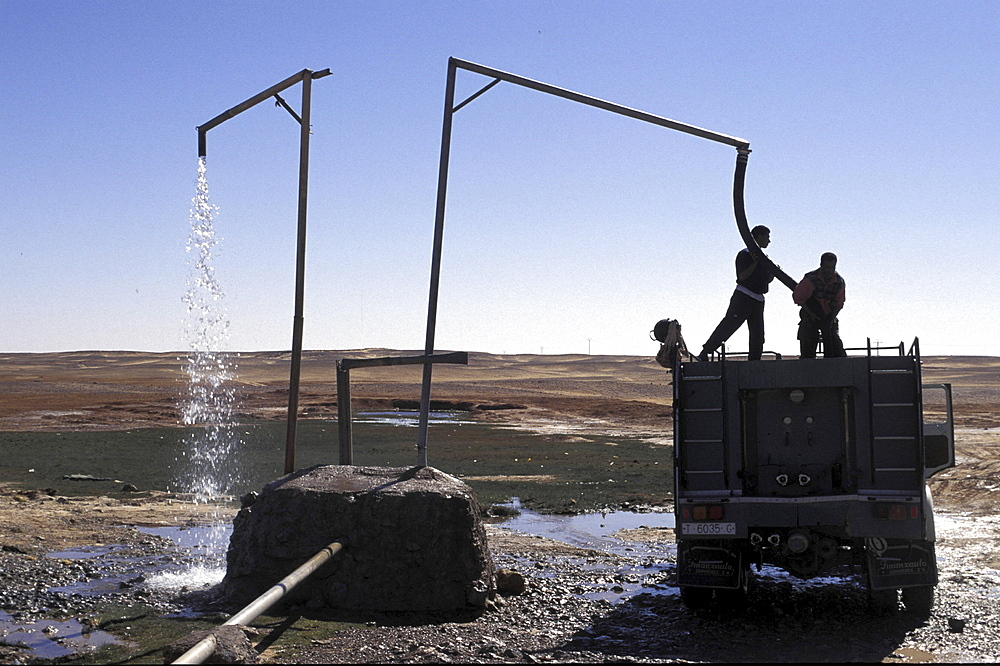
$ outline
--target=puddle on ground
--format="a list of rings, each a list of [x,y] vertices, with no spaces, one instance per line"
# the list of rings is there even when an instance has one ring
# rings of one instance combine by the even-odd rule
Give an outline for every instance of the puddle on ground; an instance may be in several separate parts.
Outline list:
[[[224,524],[184,527],[136,528],[141,532],[166,538],[191,554],[193,561],[158,568],[155,572],[146,576],[145,584],[151,588],[179,592],[195,591],[205,589],[221,582],[226,572],[225,554],[232,531],[232,524]]]
[[[622,556],[634,557],[665,554],[663,545],[629,542],[614,536],[617,532],[641,527],[670,528],[674,527],[674,514],[668,510],[643,513],[622,512],[592,513],[573,515],[557,515],[541,514],[522,508],[517,497],[512,502],[503,506],[518,510],[520,514],[502,523],[503,527],[527,534],[545,537],[574,546]]]
[[[69,550],[47,553],[45,557],[56,559],[65,559],[69,560],[88,559],[104,556],[122,548],[121,546],[115,546],[103,545],[101,546],[93,546],[81,548],[77,550]]]
[[[564,560],[568,563],[595,574],[593,583],[588,587],[581,587],[577,592],[586,598],[594,600],[603,599],[611,603],[618,603],[642,593],[657,595],[678,595],[678,587],[664,584],[665,570],[671,567],[677,551],[674,544],[632,542],[615,536],[623,531],[642,527],[659,528],[672,528],[674,524],[674,513],[661,511],[644,513],[618,512],[571,515],[546,515],[523,509],[517,497],[505,506],[519,510],[520,514],[500,524],[502,528],[547,538],[574,546],[621,558],[616,564],[610,564],[607,558],[570,557]],[[558,578],[559,570],[553,568],[549,576]],[[546,569],[540,569],[536,575],[546,576]]]
[[[91,625],[72,619],[59,621],[47,619],[30,622],[17,622],[6,612],[0,610],[0,643],[7,645],[24,647],[30,650],[32,659],[57,659],[84,652],[92,652],[103,646],[118,642],[114,636],[101,630],[92,629]]]
[[[419,411],[412,411],[401,410],[397,411],[363,412],[354,413],[353,422],[358,423],[374,424],[407,427],[417,427],[419,423]],[[442,422],[459,425],[475,424],[475,422],[460,417],[466,416],[468,412],[448,411],[431,411],[429,415],[429,425]]]

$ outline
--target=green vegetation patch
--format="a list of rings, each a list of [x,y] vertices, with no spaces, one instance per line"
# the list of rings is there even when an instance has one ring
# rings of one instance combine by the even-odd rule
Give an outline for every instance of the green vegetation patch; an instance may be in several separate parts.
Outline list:
[[[515,429],[471,423],[433,422],[429,430],[427,456],[429,465],[467,481],[484,505],[509,502],[514,496],[520,498],[523,506],[545,512],[578,512],[643,505],[661,505],[672,495],[671,448],[632,438],[539,435]],[[27,488],[48,488],[66,496],[99,495],[125,498],[125,483],[141,490],[186,491],[186,477],[196,466],[190,462],[185,439],[193,430],[161,428],[111,432],[0,433],[0,479]],[[285,422],[238,423],[230,430],[235,442],[230,455],[219,463],[219,472],[233,477],[227,491],[236,497],[282,476],[285,446]],[[404,425],[355,423],[353,436],[355,465],[409,467],[417,463],[417,428]],[[296,468],[338,463],[340,456],[336,420],[300,421],[296,439]]]

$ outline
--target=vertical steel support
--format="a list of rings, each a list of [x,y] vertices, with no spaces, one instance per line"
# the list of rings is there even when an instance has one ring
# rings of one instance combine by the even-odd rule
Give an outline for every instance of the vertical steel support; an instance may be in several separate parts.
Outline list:
[[[432,260],[425,346],[425,355],[431,355],[434,351],[436,322],[444,225],[447,184],[454,105],[455,84],[457,68],[454,60],[449,60],[446,88],[441,145]],[[418,427],[418,457],[417,466],[427,466],[427,445],[432,371],[433,363],[425,363],[423,369],[420,408]]]
[[[306,235],[306,217],[307,207],[311,93],[312,73],[308,72],[302,79],[302,103],[300,129],[300,146],[296,277],[291,366],[289,385],[289,398],[284,473],[289,474],[295,470],[295,448],[302,347],[303,324]]]
[[[350,370],[344,367],[342,361],[338,361],[336,374],[338,401],[338,423],[339,465],[353,465],[353,442],[350,377]]]
[[[289,394],[288,421],[286,435],[285,474],[294,471],[295,439],[302,344],[304,288],[307,197],[308,189],[308,171],[311,106],[311,84],[313,79],[331,75],[328,68],[317,72],[305,69],[217,116],[208,122],[197,127],[199,158],[205,158],[207,150],[207,131],[273,96],[300,124],[300,151],[295,302]],[[300,81],[302,82],[302,113],[300,118],[284,101],[278,93]]]

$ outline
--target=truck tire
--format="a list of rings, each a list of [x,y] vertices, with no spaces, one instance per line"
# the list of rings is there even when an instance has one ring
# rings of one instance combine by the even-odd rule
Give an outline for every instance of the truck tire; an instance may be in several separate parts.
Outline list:
[[[741,612],[746,610],[749,604],[748,594],[745,586],[737,589],[721,589],[716,591],[716,601],[719,607],[731,612]]]
[[[934,586],[927,585],[907,588],[902,589],[902,600],[907,612],[923,617],[930,615],[934,602]]]
[[[874,613],[878,615],[888,615],[898,611],[899,593],[898,589],[889,589],[885,590],[869,590],[868,595],[870,605]]]
[[[705,608],[709,606],[713,597],[713,588],[708,588],[685,586],[680,586],[680,592],[682,601],[686,607],[692,610],[697,610]]]

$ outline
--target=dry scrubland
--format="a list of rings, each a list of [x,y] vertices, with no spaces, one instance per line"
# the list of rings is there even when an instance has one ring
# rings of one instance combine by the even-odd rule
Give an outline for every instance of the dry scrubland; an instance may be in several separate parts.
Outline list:
[[[432,398],[449,406],[471,409],[474,419],[512,424],[564,439],[576,435],[631,435],[661,443],[669,440],[671,428],[671,377],[651,356],[501,355],[470,353],[468,366],[438,364],[434,369]],[[84,351],[40,354],[0,354],[0,431],[85,431],[177,426],[177,405],[185,390],[184,357],[177,353]],[[994,479],[1000,478],[1000,357],[924,357],[923,364],[924,383],[949,382],[954,388],[959,467],[936,476],[932,485],[939,502],[984,510],[995,506],[998,494],[990,490]],[[234,354],[239,415],[249,418],[282,420],[287,416],[289,355],[286,351]],[[336,416],[336,361],[416,353],[382,349],[308,352],[303,356],[299,406],[302,419]],[[421,369],[417,366],[354,369],[351,373],[354,409],[386,409],[419,398]],[[929,403],[928,412],[931,416],[940,406]]]
[[[0,430],[120,429],[150,425],[168,426],[177,425],[177,403],[185,389],[184,358],[177,353],[82,351],[38,354],[0,354]],[[669,416],[671,397],[670,376],[650,356],[504,355],[470,353],[468,366],[438,365],[434,368],[433,399],[457,403],[517,403],[527,409],[502,416],[607,419],[609,427],[662,426],[664,416]],[[953,383],[959,427],[987,428],[1000,426],[1000,357],[924,357],[923,381]],[[290,359],[288,352],[255,352],[232,355],[238,376],[236,383],[241,412],[253,417],[285,418]],[[303,417],[336,414],[336,361],[342,358],[365,358],[419,353],[377,349],[305,352],[302,363],[300,409]],[[418,399],[420,390],[420,369],[416,366],[355,369],[351,374],[355,408],[385,407],[397,399]]]

